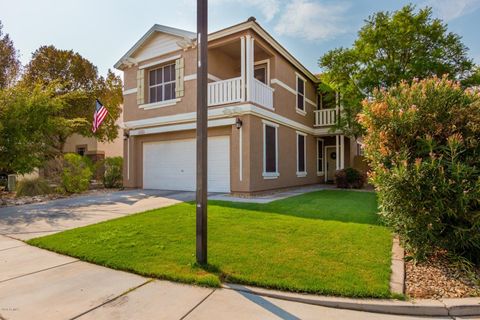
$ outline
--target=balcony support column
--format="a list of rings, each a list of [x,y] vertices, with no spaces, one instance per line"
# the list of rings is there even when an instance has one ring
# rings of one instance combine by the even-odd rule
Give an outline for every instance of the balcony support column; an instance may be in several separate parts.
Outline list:
[[[247,35],[245,36],[246,40],[246,100],[251,102],[252,98],[252,91],[254,75],[253,76],[254,66],[254,39],[250,36],[252,35]]]
[[[247,101],[251,101],[251,89],[252,79],[251,81],[253,68],[252,53],[252,45],[251,36],[247,34],[245,37],[246,39],[246,92],[246,99]]]
[[[245,65],[246,63],[245,58],[246,54],[245,49],[245,37],[242,36],[240,39],[241,43],[241,101],[245,102],[246,94],[246,84]]]

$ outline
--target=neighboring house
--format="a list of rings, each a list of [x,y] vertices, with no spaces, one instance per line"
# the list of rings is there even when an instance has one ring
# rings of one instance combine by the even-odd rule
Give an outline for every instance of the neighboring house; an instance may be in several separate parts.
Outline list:
[[[208,38],[208,116],[208,189],[213,192],[251,193],[273,189],[325,182],[333,179],[336,170],[352,165],[354,157],[358,151],[357,144],[341,134],[329,132],[339,112],[338,104],[332,108],[322,105],[322,99],[317,92],[319,80],[284,48],[252,18],[245,22],[210,34]],[[196,154],[195,132],[196,124],[196,33],[159,25],[154,25],[114,66],[124,72],[124,186],[129,187],[175,190],[195,190]]]
[[[118,135],[116,139],[110,142],[100,142],[94,137],[86,137],[78,134],[74,134],[67,138],[63,150],[64,153],[76,153],[90,158],[95,161],[102,160],[108,157],[115,157],[119,156],[123,157],[124,153],[123,146],[124,146],[123,139],[123,130],[120,126],[122,122],[122,114],[117,121],[117,125],[119,125]]]

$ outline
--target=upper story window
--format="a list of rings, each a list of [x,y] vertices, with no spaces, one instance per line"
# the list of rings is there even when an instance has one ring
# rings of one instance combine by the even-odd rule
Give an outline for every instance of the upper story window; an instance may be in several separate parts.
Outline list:
[[[175,64],[169,64],[153,70],[149,70],[149,102],[152,103],[171,100],[175,98]]]
[[[267,84],[267,64],[259,64],[254,67],[254,78],[265,84]]]
[[[304,114],[305,112],[305,79],[304,79],[297,75],[296,81],[297,83],[296,88],[297,86],[297,92],[296,97],[297,95],[296,108],[298,113]]]

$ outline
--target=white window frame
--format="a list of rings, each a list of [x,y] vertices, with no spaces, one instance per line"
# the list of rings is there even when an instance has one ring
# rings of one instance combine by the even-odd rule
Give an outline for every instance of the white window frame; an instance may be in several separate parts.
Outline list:
[[[262,65],[266,65],[266,85],[269,85],[270,87],[270,59],[266,59],[262,60],[254,62],[254,71],[258,66],[262,67]]]
[[[325,174],[325,165],[324,161],[325,155],[324,149],[325,151],[325,146],[324,139],[322,138],[318,138],[316,140],[316,144],[317,152],[316,154],[317,176],[321,176]],[[318,166],[319,162],[320,159],[322,163],[322,169],[324,169],[320,171]],[[319,141],[323,142],[322,143],[321,149],[319,150]],[[321,159],[319,156],[319,151],[322,151],[321,152]]]
[[[162,69],[162,78],[164,78],[164,68],[173,66],[175,70],[175,61],[172,62],[174,63],[168,63],[164,65],[153,68],[148,70],[148,101],[149,101],[148,105],[163,105],[163,106],[175,104],[177,99],[174,94],[173,99],[164,100],[166,99],[155,101],[151,101],[150,89],[152,88],[156,88],[160,86],[162,87],[162,98],[166,97],[165,96],[165,86],[169,84],[174,84],[175,86],[176,80],[174,75],[173,80],[171,80],[167,82],[163,82],[159,84],[151,85],[150,84],[150,76],[152,71],[157,71],[158,69]]]
[[[307,145],[307,134],[306,134],[302,132],[296,131],[296,173],[297,177],[306,177],[307,175],[307,151],[306,153]],[[299,148],[298,137],[303,135],[304,139],[304,171],[298,171],[299,169]]]
[[[306,82],[305,78],[300,75],[301,74],[296,73],[296,81],[295,79],[296,85],[296,92],[295,96],[296,96],[295,106],[296,112],[304,116],[306,115],[306,109],[305,111],[306,103]],[[301,79],[303,82],[303,110],[299,108],[298,107],[298,98],[299,94],[298,79]]]
[[[262,175],[264,179],[277,179],[280,175],[278,165],[278,130],[279,126],[277,123],[269,122],[271,121],[262,120],[263,126],[263,170]],[[276,168],[276,172],[266,172],[266,126],[274,127],[275,129],[275,152]]]

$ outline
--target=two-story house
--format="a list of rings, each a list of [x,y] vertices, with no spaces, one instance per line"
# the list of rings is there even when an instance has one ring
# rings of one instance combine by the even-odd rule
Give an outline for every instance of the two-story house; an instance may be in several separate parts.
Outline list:
[[[248,21],[208,34],[208,189],[213,192],[251,193],[280,188],[319,183],[334,179],[335,170],[350,166],[358,149],[356,143],[341,134],[330,130],[339,113],[338,105],[327,109],[317,91],[319,79],[307,69],[256,22],[253,17]],[[195,190],[196,152],[195,134],[196,122],[196,33],[159,25],[154,25],[114,66],[124,72],[124,183],[126,187],[174,190]]]

